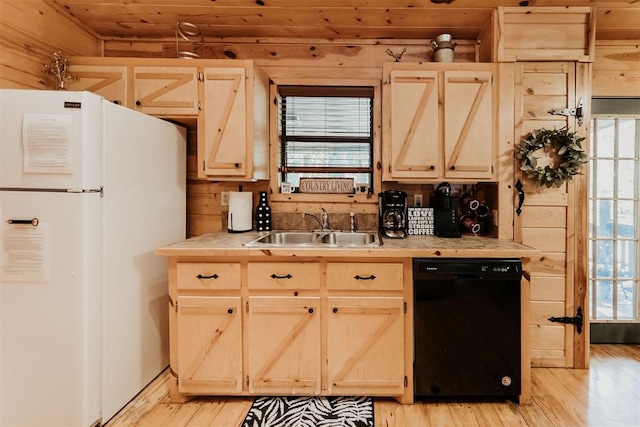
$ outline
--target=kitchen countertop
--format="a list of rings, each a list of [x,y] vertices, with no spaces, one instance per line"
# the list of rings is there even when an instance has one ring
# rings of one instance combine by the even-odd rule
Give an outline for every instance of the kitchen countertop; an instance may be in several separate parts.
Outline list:
[[[191,238],[156,249],[156,255],[173,257],[178,256],[214,256],[289,257],[362,257],[366,258],[387,257],[391,258],[424,257],[510,257],[533,258],[541,254],[538,250],[512,241],[480,236],[464,235],[460,238],[443,238],[435,236],[410,236],[404,239],[395,239],[381,238],[382,245],[375,247],[296,247],[292,246],[272,247],[247,247],[242,245],[262,235],[258,232],[232,233],[220,231]]]

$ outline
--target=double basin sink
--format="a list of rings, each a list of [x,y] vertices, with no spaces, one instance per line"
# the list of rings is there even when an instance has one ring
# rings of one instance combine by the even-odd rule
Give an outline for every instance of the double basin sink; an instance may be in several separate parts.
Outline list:
[[[331,231],[283,231],[279,230],[270,232],[244,244],[244,246],[255,247],[278,247],[282,246],[303,247],[364,247],[379,246],[381,243],[377,231],[359,231],[353,232]]]

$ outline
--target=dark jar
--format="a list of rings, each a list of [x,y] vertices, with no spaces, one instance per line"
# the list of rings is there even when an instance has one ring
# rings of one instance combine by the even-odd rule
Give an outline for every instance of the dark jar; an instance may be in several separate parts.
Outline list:
[[[256,208],[256,227],[257,231],[271,231],[272,227],[271,220],[271,210],[268,202],[267,191],[260,191],[258,204]]]

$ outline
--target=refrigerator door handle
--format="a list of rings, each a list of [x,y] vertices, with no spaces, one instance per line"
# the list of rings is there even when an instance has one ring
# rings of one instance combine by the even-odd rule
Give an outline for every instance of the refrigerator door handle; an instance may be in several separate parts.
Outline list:
[[[39,220],[38,218],[34,218],[30,220],[24,220],[8,219],[6,222],[9,224],[30,224],[35,227],[39,225]]]
[[[66,189],[44,188],[26,188],[0,187],[0,191],[17,192],[37,192],[60,193],[99,193],[102,198],[104,195],[104,189],[101,185],[100,188],[94,189],[80,189],[82,188],[74,189]]]
[[[101,187],[97,189],[67,189],[66,192],[71,193],[99,193],[102,198],[104,195],[104,190],[103,186],[99,186]]]

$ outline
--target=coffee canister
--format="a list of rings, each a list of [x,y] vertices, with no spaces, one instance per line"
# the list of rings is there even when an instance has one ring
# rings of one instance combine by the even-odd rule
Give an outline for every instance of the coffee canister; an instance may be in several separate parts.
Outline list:
[[[453,42],[451,34],[441,34],[431,41],[431,45],[434,50],[433,59],[436,62],[454,62],[454,50],[457,44]]]

